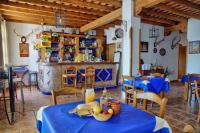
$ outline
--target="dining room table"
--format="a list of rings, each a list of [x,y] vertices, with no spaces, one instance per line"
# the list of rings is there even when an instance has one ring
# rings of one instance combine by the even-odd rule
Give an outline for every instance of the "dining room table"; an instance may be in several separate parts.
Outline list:
[[[162,94],[160,95],[164,96],[164,93],[168,93],[170,90],[170,80],[167,78],[156,76],[137,76],[139,77],[134,77],[134,80],[130,80],[126,79],[124,80],[123,84],[133,85],[136,89],[143,89],[145,93],[146,92],[152,92],[158,94]],[[123,87],[122,85],[122,89],[123,91]]]
[[[80,101],[78,102],[68,103],[64,104],[49,106],[45,106],[40,108],[37,113],[37,120],[36,124],[37,128],[40,133],[95,133],[109,133],[113,132],[118,133],[153,133],[170,133],[172,132],[170,127],[166,120],[163,119],[154,115],[133,107],[133,106],[128,105],[120,102],[121,108],[120,114],[114,115],[107,121],[101,122],[103,121],[98,121],[92,116],[83,116],[81,117],[76,114],[70,114],[69,111],[73,109],[78,105],[84,103],[84,101]]]

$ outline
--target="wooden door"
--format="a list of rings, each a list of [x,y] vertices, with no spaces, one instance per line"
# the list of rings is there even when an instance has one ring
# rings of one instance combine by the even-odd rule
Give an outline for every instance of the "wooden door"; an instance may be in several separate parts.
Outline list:
[[[108,44],[106,48],[106,52],[107,60],[111,61],[112,63],[114,60],[114,53],[116,50],[116,44]]]
[[[187,47],[185,46],[181,46],[179,47],[179,51],[178,66],[178,79],[181,79],[183,75],[184,76],[186,73],[186,65],[187,51]]]

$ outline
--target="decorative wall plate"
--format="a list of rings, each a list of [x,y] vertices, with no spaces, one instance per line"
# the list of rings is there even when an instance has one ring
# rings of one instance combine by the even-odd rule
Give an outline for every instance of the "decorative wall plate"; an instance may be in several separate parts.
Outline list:
[[[165,56],[166,52],[167,51],[163,48],[161,48],[159,52],[161,56]]]

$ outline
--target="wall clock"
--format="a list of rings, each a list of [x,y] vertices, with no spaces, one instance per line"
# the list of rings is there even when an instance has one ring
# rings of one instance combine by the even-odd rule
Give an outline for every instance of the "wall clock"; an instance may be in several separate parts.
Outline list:
[[[123,36],[123,29],[119,28],[118,27],[115,31],[115,36],[118,38],[122,38]]]

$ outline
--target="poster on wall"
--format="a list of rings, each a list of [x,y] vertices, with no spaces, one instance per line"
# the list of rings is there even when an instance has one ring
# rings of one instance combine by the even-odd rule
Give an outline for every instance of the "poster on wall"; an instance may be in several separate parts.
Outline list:
[[[20,57],[29,57],[29,47],[28,43],[19,43],[19,45]]]
[[[30,44],[26,43],[26,38],[27,37],[23,36],[21,38],[21,43],[19,43],[19,47],[20,57],[29,57],[29,45]]]
[[[193,42],[189,42],[189,54],[196,54],[200,53],[200,41],[191,41]]]
[[[141,52],[148,52],[148,42],[141,42],[140,51]]]

